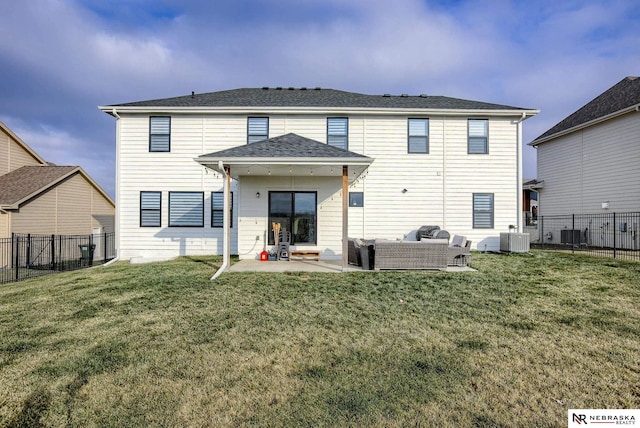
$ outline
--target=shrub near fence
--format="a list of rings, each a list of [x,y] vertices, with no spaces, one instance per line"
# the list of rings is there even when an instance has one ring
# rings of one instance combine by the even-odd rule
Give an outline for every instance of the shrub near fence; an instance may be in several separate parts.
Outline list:
[[[48,235],[12,234],[11,238],[0,239],[0,283],[12,282],[47,274],[84,268],[107,262],[115,257],[115,237],[113,232],[93,235]]]
[[[640,261],[640,212],[624,213],[614,213],[561,215],[555,216],[541,216],[538,221],[539,235],[539,244],[544,248],[561,248],[576,251],[586,252],[597,255],[623,259]]]

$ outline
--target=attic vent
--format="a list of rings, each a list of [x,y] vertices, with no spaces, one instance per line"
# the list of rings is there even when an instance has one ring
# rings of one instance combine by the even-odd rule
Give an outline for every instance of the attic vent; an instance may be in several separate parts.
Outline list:
[[[288,87],[288,90],[293,90],[296,88],[292,87]]]
[[[401,97],[408,97],[408,94],[401,94]]]
[[[274,89],[278,90],[282,90],[284,88],[280,87],[277,87]]]
[[[307,87],[302,87],[299,89],[303,90],[307,90]]]
[[[425,98],[429,97],[428,96],[427,94],[420,94],[420,97]]]
[[[267,90],[270,88],[266,86],[265,86],[261,88],[263,89],[261,90]]]
[[[319,87],[315,87],[315,90],[321,90],[321,88]]]
[[[383,97],[391,97],[391,95],[389,94],[384,94]]]

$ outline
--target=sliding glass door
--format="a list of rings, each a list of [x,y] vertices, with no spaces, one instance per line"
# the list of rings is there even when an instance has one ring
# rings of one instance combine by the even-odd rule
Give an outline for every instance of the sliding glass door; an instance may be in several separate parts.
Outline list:
[[[272,227],[273,222],[279,223],[282,231],[290,232],[292,237],[292,244],[317,244],[317,192],[273,191],[269,193],[269,244],[273,246],[274,242]]]

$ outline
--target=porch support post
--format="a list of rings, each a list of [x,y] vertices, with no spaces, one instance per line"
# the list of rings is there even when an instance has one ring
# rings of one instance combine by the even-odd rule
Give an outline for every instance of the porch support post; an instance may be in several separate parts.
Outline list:
[[[348,166],[344,165],[342,175],[342,270],[346,269],[348,262]]]
[[[224,198],[224,203],[223,207],[224,211],[223,216],[223,226],[224,236],[223,243],[224,247],[223,252],[224,263],[227,267],[230,266],[230,229],[229,225],[231,220],[230,216],[231,210],[231,191],[230,193],[231,176],[230,167],[226,165],[225,169]]]

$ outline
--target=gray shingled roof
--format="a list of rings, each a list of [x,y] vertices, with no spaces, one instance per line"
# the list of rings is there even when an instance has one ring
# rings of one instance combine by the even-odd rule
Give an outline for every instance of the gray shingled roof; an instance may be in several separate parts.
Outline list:
[[[12,205],[21,201],[25,198],[49,186],[67,174],[78,168],[77,166],[23,166],[0,177],[0,206]]]
[[[293,133],[284,135],[250,144],[243,145],[200,156],[200,158],[306,158],[356,158],[367,159],[367,157],[360,154],[325,144],[312,139],[306,138]]]
[[[331,107],[368,108],[407,108],[440,109],[501,110],[532,110],[518,107],[440,96],[420,95],[415,96],[401,95],[370,95],[331,89],[309,88],[268,88],[244,88],[145,101],[117,104],[112,107],[289,107],[318,107],[327,108]]]
[[[623,79],[615,85],[555,125],[531,142],[532,146],[538,141],[594,120],[620,111],[636,105],[640,104],[640,78],[632,76]]]

